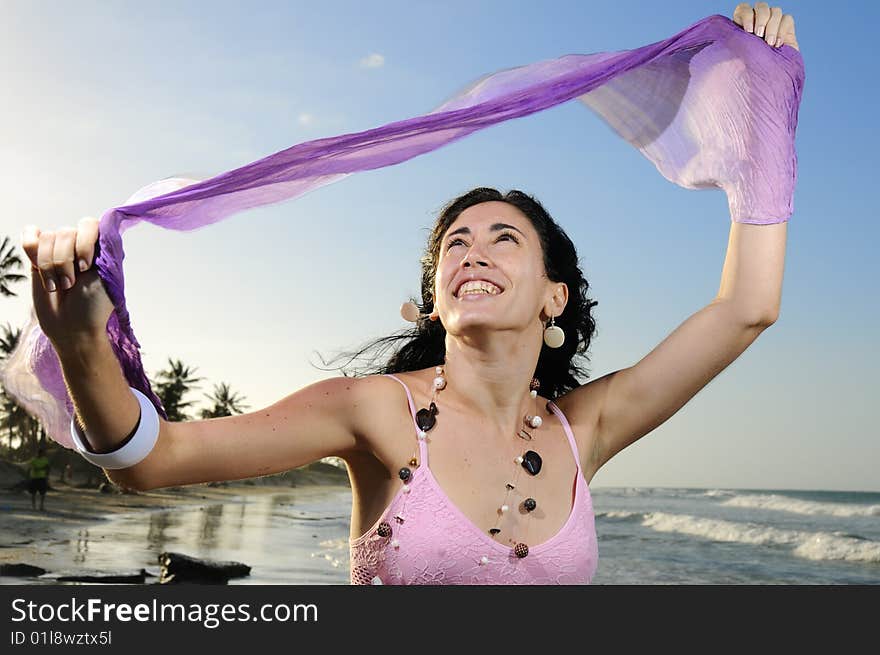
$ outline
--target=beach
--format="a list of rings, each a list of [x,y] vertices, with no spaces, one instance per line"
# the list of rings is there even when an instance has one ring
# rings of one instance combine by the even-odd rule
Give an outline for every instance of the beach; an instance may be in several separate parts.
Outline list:
[[[133,574],[143,568],[148,573],[144,583],[157,583],[160,569],[157,557],[166,551],[214,561],[238,561],[251,567],[250,575],[229,580],[229,584],[348,584],[348,559],[336,557],[340,542],[347,541],[351,496],[346,473],[328,465],[317,464],[284,474],[256,480],[202,484],[140,492],[126,492],[107,484],[104,492],[94,487],[77,487],[52,480],[43,511],[32,509],[30,496],[26,491],[5,489],[0,495],[0,564],[26,564],[46,569],[42,575],[0,576],[0,584],[65,584],[56,578],[71,575]]]
[[[145,585],[158,582],[158,556],[166,551],[209,560],[240,562],[252,567],[248,576],[230,579],[229,584],[348,585],[351,493],[345,471],[320,463],[277,476],[233,483],[198,485],[130,494],[54,484],[46,500],[46,511],[32,510],[28,493],[4,491],[0,496],[0,564],[21,563],[42,567],[46,574],[24,577],[0,576],[0,584],[60,584],[58,576],[74,574],[123,574],[146,570]],[[626,487],[592,489],[599,546],[599,566],[592,584],[880,584],[880,493],[807,490],[754,490]]]

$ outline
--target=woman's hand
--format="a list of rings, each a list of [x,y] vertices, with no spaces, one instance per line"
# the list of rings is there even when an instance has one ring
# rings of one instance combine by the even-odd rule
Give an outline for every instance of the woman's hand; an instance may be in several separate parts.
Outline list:
[[[741,3],[735,7],[732,19],[736,24],[741,26],[747,31],[765,40],[769,45],[777,48],[787,44],[799,51],[799,47],[795,35],[795,28],[793,15],[783,13],[780,7],[770,8],[766,2],[757,2],[753,8],[747,3]]]
[[[27,225],[22,232],[22,247],[31,262],[32,288],[34,309],[43,332],[55,346],[103,335],[114,307],[93,264],[95,247],[99,234],[97,219],[89,217],[80,220],[77,227],[62,227],[55,231],[43,231],[35,225]]]

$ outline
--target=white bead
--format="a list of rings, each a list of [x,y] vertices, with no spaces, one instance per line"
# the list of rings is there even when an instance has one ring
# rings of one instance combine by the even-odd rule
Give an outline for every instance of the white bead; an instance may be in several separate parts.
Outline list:
[[[384,584],[380,577],[378,576],[374,576],[376,577],[372,578],[371,583],[373,585],[380,585]]]
[[[395,539],[393,541],[392,539],[391,545],[395,548],[399,548],[399,540]]]
[[[442,366],[436,366],[435,369],[435,371],[437,375],[441,375],[443,373],[443,369]]]
[[[403,489],[403,493],[408,494],[411,492],[411,487],[407,486],[404,486]]]
[[[419,430],[418,435],[418,439],[423,440],[425,440],[427,436],[427,433],[423,430]]]
[[[532,416],[530,422],[531,427],[535,428],[539,428],[542,424],[542,418],[539,416]]]
[[[434,378],[433,384],[436,389],[441,390],[445,388],[446,384],[446,379],[441,376],[439,376]]]
[[[487,556],[482,556],[480,560],[480,564],[483,565],[488,564],[489,562],[489,560]]]
[[[518,464],[522,464],[522,463],[524,460],[522,456],[518,456],[515,458],[515,462]]]
[[[509,507],[507,504],[503,504],[500,509],[502,513],[506,513],[509,509]]]
[[[536,398],[537,396],[537,390],[531,390],[530,393],[531,398]]]

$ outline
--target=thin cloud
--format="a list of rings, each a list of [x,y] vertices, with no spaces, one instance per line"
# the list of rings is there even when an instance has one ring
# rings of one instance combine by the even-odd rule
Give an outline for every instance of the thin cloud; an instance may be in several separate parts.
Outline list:
[[[378,53],[372,53],[361,59],[359,63],[360,67],[365,68],[378,68],[384,66],[385,61],[385,57]]]

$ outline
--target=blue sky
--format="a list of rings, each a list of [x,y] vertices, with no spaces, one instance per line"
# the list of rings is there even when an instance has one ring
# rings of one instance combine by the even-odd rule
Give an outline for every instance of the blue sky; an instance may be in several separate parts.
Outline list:
[[[213,175],[306,140],[362,130],[425,113],[474,79],[492,71],[568,54],[630,49],[667,37],[711,13],[731,16],[736,2],[358,2],[155,3],[6,2],[0,30],[0,191],[4,200],[0,233],[16,240],[27,222],[51,229],[121,204],[142,185],[175,174]],[[591,350],[592,378],[634,364],[717,292],[731,222],[723,192],[677,188],[580,103],[571,102],[525,118],[509,121],[398,166],[358,174],[285,204],[253,210],[192,233],[165,231],[143,223],[126,235],[126,295],[148,374],[164,366],[169,356],[182,359],[208,380],[228,382],[256,410],[331,374],[314,368],[316,350],[327,356],[404,327],[397,309],[418,288],[419,260],[428,228],[442,203],[474,186],[522,189],[537,196],[574,239],[591,286],[599,330]],[[827,3],[802,1],[782,8],[794,16],[807,73],[798,129],[799,179],[790,223],[781,316],[745,353],[666,423],[612,460],[594,477],[593,486],[636,486],[853,489],[880,491],[878,430],[868,412],[878,394],[877,213],[871,200],[877,148],[874,32],[880,13],[875,3],[850,2],[830,10]],[[29,285],[21,285],[19,298],[0,300],[0,322],[25,323],[30,304]]]

